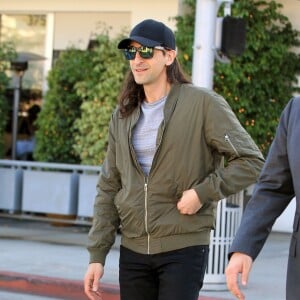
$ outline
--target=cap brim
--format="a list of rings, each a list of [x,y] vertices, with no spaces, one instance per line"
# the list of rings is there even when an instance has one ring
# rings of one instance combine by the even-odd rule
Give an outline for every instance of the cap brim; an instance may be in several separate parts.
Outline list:
[[[151,47],[159,46],[161,44],[158,42],[153,40],[138,36],[132,36],[132,37],[121,40],[118,45],[118,49],[123,49],[127,48],[132,41],[134,41],[144,46]]]

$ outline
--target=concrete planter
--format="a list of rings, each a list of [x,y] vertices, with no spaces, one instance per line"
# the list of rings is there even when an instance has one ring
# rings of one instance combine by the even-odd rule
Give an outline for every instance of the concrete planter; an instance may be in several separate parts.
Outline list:
[[[22,169],[16,168],[0,168],[0,209],[7,210],[10,212],[19,212],[21,209],[21,205],[22,183]]]
[[[76,215],[78,199],[78,174],[73,172],[68,172],[49,170],[50,171],[40,170],[33,170],[27,169],[23,173],[22,211],[25,212],[46,213],[51,214],[72,215]]]
[[[80,174],[79,177],[79,186],[78,207],[78,211],[77,213],[78,217],[89,218],[93,217],[93,210],[96,193],[96,186],[99,174]]]

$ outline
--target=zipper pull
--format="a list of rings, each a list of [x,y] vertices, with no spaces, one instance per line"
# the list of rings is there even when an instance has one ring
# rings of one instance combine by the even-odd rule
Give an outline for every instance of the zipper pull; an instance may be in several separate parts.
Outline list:
[[[227,134],[225,134],[224,138],[227,143],[229,143],[230,146],[238,157],[240,157],[240,156],[236,148],[230,139],[229,135]]]
[[[144,192],[147,192],[148,181],[146,176],[145,178],[144,185]]]

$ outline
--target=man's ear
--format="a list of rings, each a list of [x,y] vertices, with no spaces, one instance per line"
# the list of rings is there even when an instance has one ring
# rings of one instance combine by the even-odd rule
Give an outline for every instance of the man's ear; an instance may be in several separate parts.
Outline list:
[[[167,52],[166,50],[166,55],[167,59],[166,66],[167,66],[171,65],[174,61],[176,57],[176,51],[174,50],[168,50]]]

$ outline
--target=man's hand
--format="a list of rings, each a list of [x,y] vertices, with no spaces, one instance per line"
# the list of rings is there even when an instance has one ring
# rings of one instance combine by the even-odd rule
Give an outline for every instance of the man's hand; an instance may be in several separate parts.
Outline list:
[[[181,214],[186,214],[191,215],[196,213],[202,206],[201,202],[195,190],[194,189],[190,189],[183,192],[181,199],[179,200],[177,204],[177,208]]]
[[[84,278],[84,289],[85,293],[90,300],[102,300],[102,295],[99,282],[100,278],[102,278],[104,271],[103,265],[100,263],[90,263],[88,267],[87,271]]]
[[[226,276],[227,286],[229,290],[236,298],[240,300],[244,300],[245,298],[244,294],[241,291],[238,284],[238,279],[240,273],[241,275],[241,285],[246,286],[248,279],[249,273],[251,269],[252,265],[253,262],[251,257],[247,255],[242,253],[236,252],[231,257],[227,267],[225,271]]]

